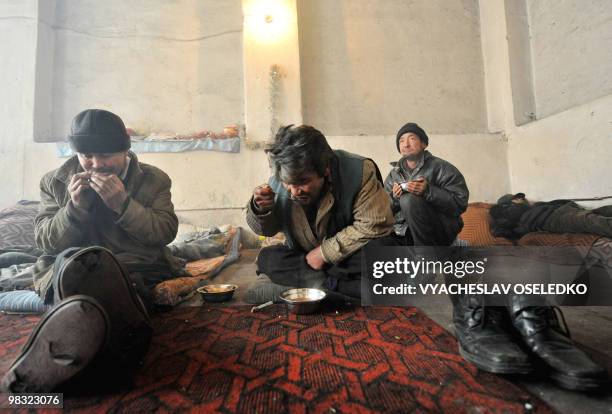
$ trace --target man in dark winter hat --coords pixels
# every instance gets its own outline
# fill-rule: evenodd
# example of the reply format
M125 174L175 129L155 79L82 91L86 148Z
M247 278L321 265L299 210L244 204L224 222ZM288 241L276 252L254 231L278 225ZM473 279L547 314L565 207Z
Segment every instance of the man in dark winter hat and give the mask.
M467 208L469 194L465 179L456 167L444 160L436 157L426 150L429 143L429 138L424 130L415 123L407 123L397 132L396 145L401 157L399 161L392 164L393 168L385 180L385 188L391 199L392 209L396 219L395 233L404 244L419 246L450 246L464 225L460 216ZM500 327L498 311L493 307L486 313L481 310L484 308L483 295L451 295L453 306L453 320L461 354L469 361L490 372L507 373L518 373L529 372L532 368L528 357L519 346L515 344L509 334Z
M395 218L395 234L400 237L403 244L419 246L447 246L452 243L463 226L460 215L466 210L469 194L464 178L457 168L445 160L435 157L428 150L429 138L425 131L415 123L408 123L400 128L396 136L396 146L401 155L400 160L391 164L393 168L385 180L385 189L390 197Z
M37 247L44 252L34 267L34 285L37 293L51 309L46 313L0 384L1 390L11 392L47 392L63 386L75 377L95 378L102 383L109 374L113 379L130 377L117 372L129 372L137 367L150 342L151 328L147 308L151 307L150 290L158 283L179 273L166 246L176 237L178 222L171 199L171 179L158 168L140 162L130 149L130 138L121 119L110 111L88 108L73 119L68 140L75 154L57 169L46 174L40 181L41 199L40 211L35 220L35 238Z

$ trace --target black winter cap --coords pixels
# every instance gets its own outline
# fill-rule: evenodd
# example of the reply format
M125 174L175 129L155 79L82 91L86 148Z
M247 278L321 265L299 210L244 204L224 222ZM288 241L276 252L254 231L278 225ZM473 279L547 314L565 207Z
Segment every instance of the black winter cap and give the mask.
M129 136L127 132L124 124L120 117L108 111L99 109L87 109L76 115L72 121L71 127L71 131L67 138L73 150L79 153L112 153L125 151L129 149L131 145Z
M506 194L497 200L497 204L508 204L512 202L512 200L517 199L525 199L525 194L523 193L517 193L515 194Z
M429 139L425 131L415 123L407 123L399 129L396 138L396 146L399 153L399 141L402 135L406 133L413 133L418 136L421 141L426 145L430 144L429 143Z

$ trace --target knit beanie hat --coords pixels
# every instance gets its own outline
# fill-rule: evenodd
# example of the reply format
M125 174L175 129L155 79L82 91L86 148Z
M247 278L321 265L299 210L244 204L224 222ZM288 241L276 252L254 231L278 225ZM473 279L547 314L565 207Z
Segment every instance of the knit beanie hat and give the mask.
M399 141L402 135L406 133L413 133L418 136L421 141L426 145L430 144L429 143L429 139L425 131L415 123L407 123L399 129L396 138L396 146L399 153Z
M108 111L99 109L87 109L76 115L72 121L70 134L67 137L73 150L79 153L113 153L125 151L131 147L130 139L125 126L120 117Z
M512 200L522 198L520 199L525 199L525 194L523 193L517 193L515 194L506 194L501 197L497 200L497 204L508 204L512 203Z

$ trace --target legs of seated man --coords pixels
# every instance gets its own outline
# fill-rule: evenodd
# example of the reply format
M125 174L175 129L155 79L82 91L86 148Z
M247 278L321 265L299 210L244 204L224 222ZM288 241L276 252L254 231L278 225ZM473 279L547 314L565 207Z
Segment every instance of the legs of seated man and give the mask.
M317 271L309 267L306 261L306 253L296 249L292 249L285 245L275 245L262 248L257 258L257 262L258 274L263 273L267 275L273 283L281 285L296 287L311 287L318 288L322 287L327 275L322 271Z
M276 245L261 249L257 259L258 273L265 273L272 282L280 285L296 287L311 287L328 289L355 298L361 298L361 249L337 264L331 265L320 271L310 268L306 261L306 253L290 248L285 245ZM399 244L395 238L390 236L371 240L367 245L374 246L398 246Z
M422 197L408 193L404 193L400 199L400 205L402 213L408 227L406 234L406 244L418 246L446 246L451 244L458 233L458 219L446 216L438 212Z

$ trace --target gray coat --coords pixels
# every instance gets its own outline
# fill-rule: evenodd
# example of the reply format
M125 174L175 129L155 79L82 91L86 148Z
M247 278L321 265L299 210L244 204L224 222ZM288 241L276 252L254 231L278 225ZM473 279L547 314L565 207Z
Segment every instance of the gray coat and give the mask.
M385 190L389 195L396 223L394 227L395 233L399 235L405 235L407 228L398 200L393 197L392 192L393 182L402 183L422 176L428 183L428 188L424 196L426 201L441 215L445 226L457 232L463 228L463 222L460 216L467 208L469 193L464 177L458 169L450 163L440 158L433 156L429 151L425 151L422 160L412 172L403 166L403 158L396 162L391 163L392 168L385 180Z

